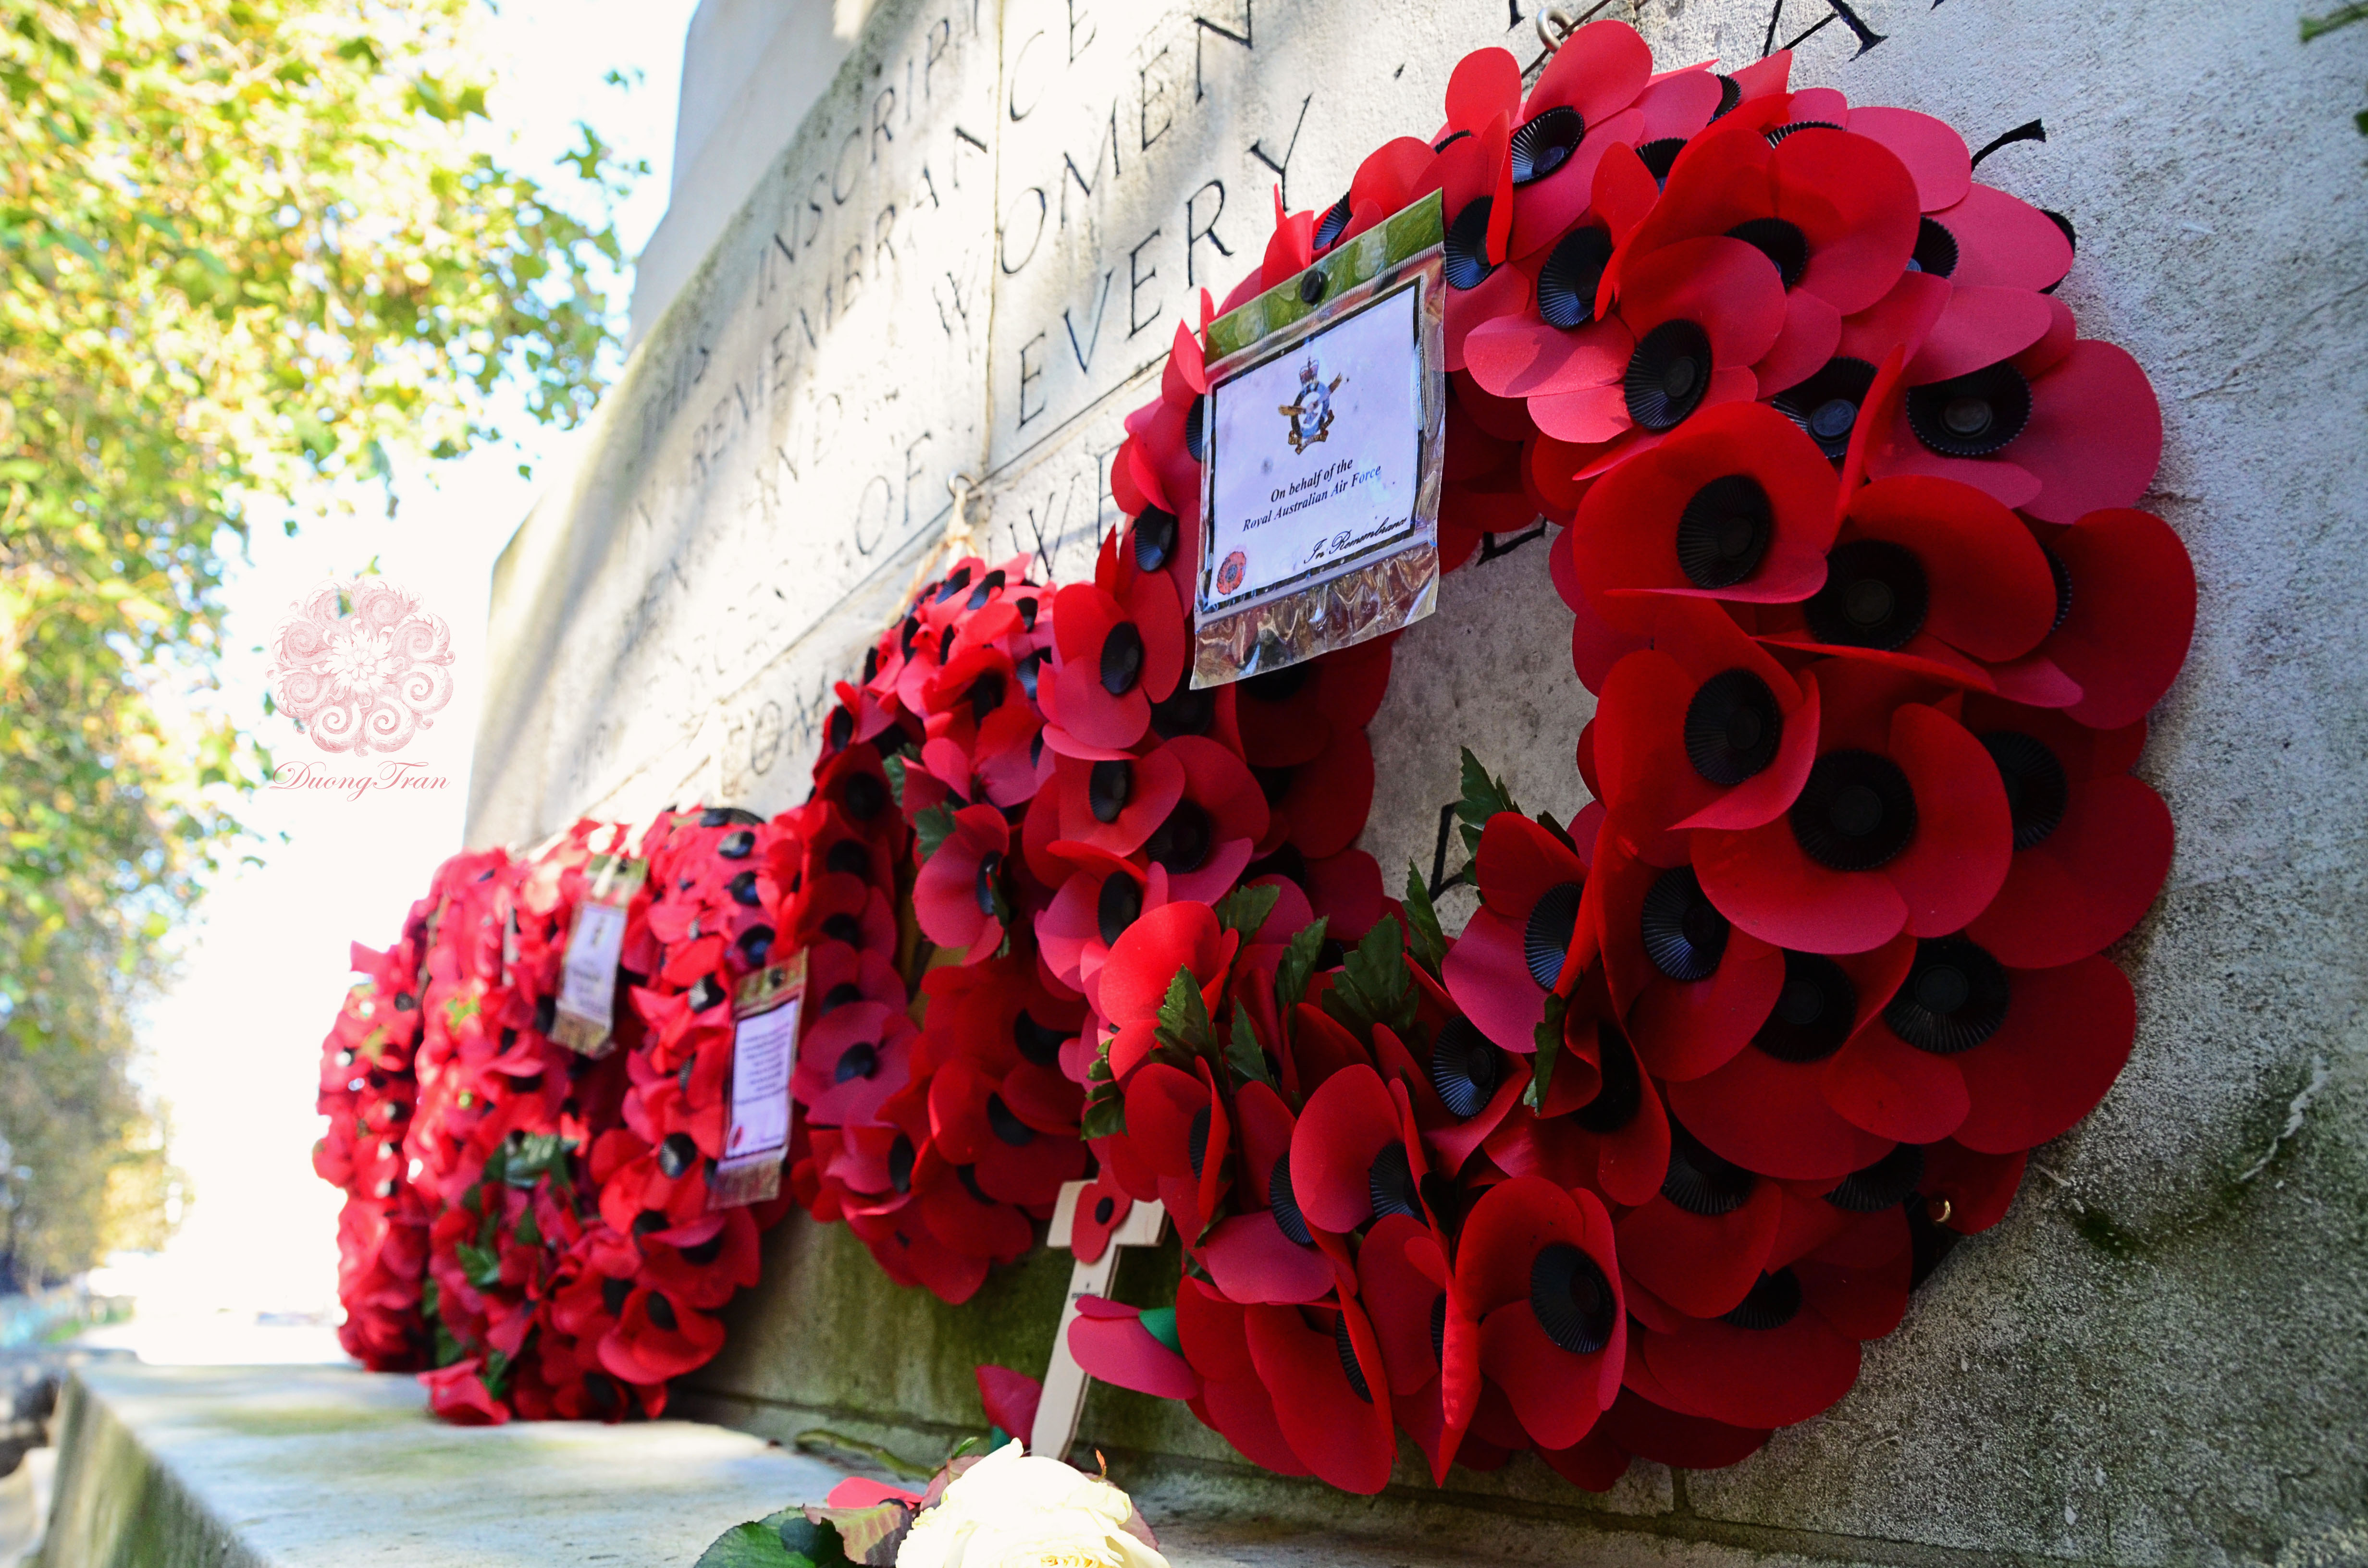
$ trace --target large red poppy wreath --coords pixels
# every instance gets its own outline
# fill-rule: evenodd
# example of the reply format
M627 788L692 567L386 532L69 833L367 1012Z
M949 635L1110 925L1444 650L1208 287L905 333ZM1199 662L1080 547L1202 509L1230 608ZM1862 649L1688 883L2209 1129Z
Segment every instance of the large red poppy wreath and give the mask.
M1387 1483L1404 1431L1438 1478L1531 1450L1580 1486L1609 1487L1632 1459L1724 1466L1834 1403L1947 1247L2005 1212L2030 1149L2067 1131L2108 1091L2133 1045L2132 986L2103 952L2151 905L2172 852L2169 810L2130 770L2190 641L2195 587L2182 544L2136 501L2157 468L2160 415L2144 372L2051 296L2074 257L2069 225L1975 179L1964 142L1938 119L1786 87L1787 58L1658 74L1631 28L1600 21L1570 37L1531 88L1501 49L1460 63L1438 130L1382 147L1327 212L1282 214L1261 264L1201 326L1431 190L1444 193L1451 387L1440 554L1452 570L1491 535L1546 521L1577 671L1598 702L1575 759L1594 801L1570 825L1524 815L1467 756L1463 805L1478 910L1450 939L1417 874L1396 902L1359 841L1374 782L1365 728L1385 692L1388 639L1213 691L1184 679L1201 487L1192 411L1207 387L1201 336L1179 325L1158 401L1133 415L1111 483L1130 522L1103 542L1092 581L1056 588L973 557L928 586L838 692L809 801L767 823L727 809L664 816L640 840L653 876L631 910L620 1051L592 1062L551 1041L551 999L594 824L530 857L459 856L355 991L324 1049L321 1174L344 1187L346 1345L372 1366L426 1367L438 1409L460 1418L647 1414L723 1341L715 1310L757 1276L756 1234L791 1203L851 1228L891 1277L959 1303L1033 1244L1064 1182L1092 1176L1081 1247L1135 1201L1165 1205L1187 1258L1171 1313L1090 1302L1071 1345L1097 1378L1182 1401L1254 1463L1368 1494ZM795 948L810 956L788 1189L775 1204L708 1213L739 977Z

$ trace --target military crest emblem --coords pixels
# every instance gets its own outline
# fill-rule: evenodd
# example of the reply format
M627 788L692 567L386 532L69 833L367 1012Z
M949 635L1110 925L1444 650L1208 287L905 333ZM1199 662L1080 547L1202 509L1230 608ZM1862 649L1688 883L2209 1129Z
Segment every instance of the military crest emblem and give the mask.
M1347 378L1337 374L1328 382L1323 381L1317 363L1312 358L1301 367L1299 394L1292 403L1280 406L1278 411L1289 420L1289 439L1295 455L1304 453L1309 448L1326 440L1336 415L1332 404L1333 394Z

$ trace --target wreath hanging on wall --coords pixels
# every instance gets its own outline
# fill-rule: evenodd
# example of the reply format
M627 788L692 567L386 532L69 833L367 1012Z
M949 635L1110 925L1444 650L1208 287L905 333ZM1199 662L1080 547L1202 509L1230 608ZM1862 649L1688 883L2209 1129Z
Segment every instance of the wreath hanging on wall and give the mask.
M558 969L598 827L585 823L533 856L458 856L355 990L324 1049L322 1175L343 1187L345 1344L370 1366L424 1368L437 1410L459 1419L648 1415L723 1338L713 1311L757 1277L757 1233L791 1206L849 1226L891 1277L958 1303L1032 1245L1064 1181L1092 1177L1080 1245L1137 1202L1164 1204L1186 1254L1172 1309L1096 1303L1070 1342L1094 1377L1187 1403L1253 1463L1367 1494L1387 1483L1403 1429L1438 1478L1531 1449L1577 1485L1608 1488L1635 1456L1682 1466L1727 1465L1839 1399L1946 1248L2004 1214L2031 1149L2077 1124L2116 1079L2135 1035L2130 982L2104 953L2152 904L2172 854L2169 809L2130 769L2190 642L2195 586L2183 546L2138 500L2159 459L2160 413L2143 370L2052 296L2074 257L2071 224L1976 180L1964 142L1939 119L1787 86L1788 58L1659 74L1627 25L1598 21L1570 35L1529 89L1508 51L1482 50L1457 65L1438 131L1381 147L1327 211L1281 213L1261 265L1200 327L1434 190L1446 216L1448 414L1441 564L1545 518L1577 673L1599 702L1573 759L1594 801L1569 824L1526 813L1468 751L1457 815L1480 908L1448 937L1418 869L1393 900L1361 835L1390 638L1213 690L1188 685L1186 608L1199 563L1203 337L1179 325L1156 402L1133 414L1110 483L1129 523L1102 542L1092 582L1057 586L968 557L922 589L837 694L809 801L768 822L727 809L664 815L635 841L652 873L629 907L617 1051L593 1060L551 1039ZM809 961L787 1189L771 1202L710 1212L740 978L791 949Z

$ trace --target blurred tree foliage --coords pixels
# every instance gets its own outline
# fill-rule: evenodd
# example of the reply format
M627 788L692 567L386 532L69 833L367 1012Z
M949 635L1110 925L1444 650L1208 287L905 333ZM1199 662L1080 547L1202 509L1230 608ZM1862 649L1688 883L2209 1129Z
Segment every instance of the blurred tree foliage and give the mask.
M451 456L495 435L479 410L497 381L518 381L537 418L570 425L589 412L614 335L605 283L623 259L606 216L628 175L586 127L558 183L598 200L599 222L573 217L551 189L485 154L468 122L484 116L489 80L472 46L474 0L0 0L0 1074L17 1075L40 1051L124 1049L123 1012L154 977L157 946L236 833L236 799L268 765L207 696L220 638L222 563L258 519L292 528L299 497L347 494L392 476L391 453ZM101 1119L89 1136L112 1148L122 1102L90 1090L69 1103Z

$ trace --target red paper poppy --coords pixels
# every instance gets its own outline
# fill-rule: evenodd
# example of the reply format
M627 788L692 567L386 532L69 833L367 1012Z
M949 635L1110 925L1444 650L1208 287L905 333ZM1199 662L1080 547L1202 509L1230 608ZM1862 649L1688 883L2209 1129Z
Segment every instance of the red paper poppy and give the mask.
M1333 1308L1258 1305L1244 1308L1245 1336L1257 1376L1270 1392L1274 1415L1284 1438L1307 1470L1340 1490L1367 1494L1378 1493L1388 1482L1396 1449L1383 1359L1363 1312L1352 1300Z
M1891 1152L1892 1141L1866 1131L1842 1116L1826 1097L1826 1063L1891 1000L1913 959L1915 939L1904 934L1870 952L1835 957L1795 951L1782 952L1782 988L1751 1036L1750 1046L1706 1076L1667 1085L1671 1110L1702 1142L1718 1155L1752 1171L1786 1179L1835 1179L1872 1165Z
M1184 775L1181 763L1164 747L1140 756L1119 756L1092 761L1064 754L1055 763L1059 838L1121 857L1133 856L1167 820L1183 795Z
M1247 1338L1245 1307L1225 1298L1204 1282L1187 1277L1179 1282L1176 1302L1177 1326L1182 1353L1201 1382L1201 1397L1192 1405L1196 1415L1255 1465L1281 1475L1303 1475L1309 1472L1283 1435L1269 1389L1253 1360Z
M1837 524L1834 472L1814 442L1782 414L1754 403L1706 410L1669 440L1621 464L1588 489L1568 537L1576 583L1600 618L1622 632L1650 631L1653 595L1690 596L1744 603L1797 602L1818 591Z
M1789 673L1714 604L1672 597L1656 607L1654 648L1624 656L1606 679L1592 728L1595 768L1600 796L1631 830L1645 830L1659 859L1684 853L1682 848L1656 842L1670 829L1748 829L1773 820L1794 801L1816 757L1819 700L1814 675Z
M1660 1190L1668 1167L1670 1134L1659 1091L1640 1065L1634 1050L1615 1022L1599 1018L1581 1025L1591 1032L1598 1082L1594 1093L1565 1111L1557 1096L1548 1107L1554 1114L1543 1117L1517 1105L1484 1145L1490 1159L1509 1175L1541 1176L1563 1187L1586 1187L1611 1203L1630 1208L1649 1201ZM1566 1022L1566 1042L1576 1030Z
M850 1230L864 1243L882 1270L901 1286L927 1289L951 1306L968 1301L984 1281L989 1266L986 1258L955 1250L939 1240L922 1221L917 1206L909 1203L901 1209L875 1215L853 1214L847 1219Z
M1155 864L1144 869L1116 857L1091 850L1071 854L1064 850L1075 869L1064 877L1051 903L1035 917L1034 929L1041 959L1049 974L1062 984L1087 996L1099 994L1099 977L1113 945L1144 914L1169 903L1166 869Z
M1259 768L1293 767L1315 758L1325 748L1334 730L1364 728L1377 712L1388 687L1395 637L1381 637L1220 688L1235 694L1238 729L1246 759Z
M862 1002L844 1006L805 1029L798 1049L791 1093L812 1122L821 1125L860 1125L875 1119L886 1099L907 1083L911 1045L917 1033L907 1018L877 1003Z
M2114 731L2091 730L2055 712L1978 697L1968 699L1964 721L1991 755L2007 788L2016 846L2005 883L1993 902L1967 928L1967 934L2004 962L2021 969L2057 966L2099 951L2131 929L2153 902L2169 870L2175 835L2169 808L2150 787L2128 773L2145 742L2143 721Z
M1244 1303L1293 1304L1318 1301L1338 1283L1332 1262L1318 1246L1298 1203L1291 1161L1296 1121L1280 1096L1265 1084L1244 1082L1235 1091L1234 1139L1240 1162L1235 1186L1236 1213L1219 1221L1202 1240L1201 1258L1212 1282L1228 1299Z
M1574 850L1543 826L1516 813L1502 812L1486 823L1474 866L1483 903L1445 960L1443 981L1459 1008L1498 1046L1520 1054L1532 1053L1547 995L1560 989L1593 959L1597 935L1579 916L1587 869Z
M1307 1225L1345 1235L1374 1219L1395 1212L1430 1222L1420 1187L1429 1171L1403 1085L1387 1084L1370 1067L1359 1065L1333 1074L1311 1094L1293 1131L1291 1147L1292 1188Z
M1069 1324L1068 1343L1072 1356L1087 1374L1106 1383L1164 1399L1190 1400L1201 1392L1201 1381L1181 1354L1145 1327L1142 1310L1089 1295L1077 1299L1078 1315Z
M1114 1026L1154 1021L1173 981L1180 971L1189 971L1212 1011L1225 974L1241 942L1238 934L1223 926L1209 905L1183 901L1148 911L1128 927L1112 948L1099 977L1100 1012Z
M2051 969L2009 969L1968 936L1951 936L1919 942L1910 971L1881 1014L1855 1036L1826 1068L1827 1098L1844 1117L1881 1136L1921 1143L1949 1137L1979 1153L2003 1153L2028 1149L2063 1133L2095 1107L2127 1061L2135 1032L2135 999L2128 979L2110 960L2095 956Z
M1621 1260L1628 1279L1689 1316L1714 1317L1740 1302L1775 1248L1785 1201L1782 1187L1715 1154L1681 1126L1673 1122L1668 1169L1659 1195L1622 1217L1617 1225Z
M974 805L954 812L954 830L921 867L913 892L916 916L924 934L941 948L967 949L972 960L988 957L1003 940L1008 904L1000 879L1010 841L1009 825L1000 811L992 805Z
M1508 1396L1523 1430L1543 1449L1565 1449L1579 1441L1617 1395L1628 1330L1611 1218L1592 1193L1567 1191L1533 1177L1515 1177L1487 1189L1463 1224L1455 1262L1455 1283L1463 1307L1480 1321L1480 1368Z
M1160 749L1180 765L1184 781L1178 800L1144 842L1144 855L1168 872L1171 897L1212 903L1236 885L1268 824L1268 806L1257 781L1236 756L1212 740L1185 736L1168 742Z
M1059 657L1052 684L1038 688L1047 716L1046 741L1054 750L1092 759L1117 755L1139 742L1148 726L1151 703L1168 695L1185 668L1185 628L1175 588L1164 573L1133 574L1118 597L1091 584L1062 588L1054 602L1054 637Z
M1864 405L1875 415L1859 420L1866 472L1877 477L1916 472L1959 480L2042 520L2067 525L2093 511L2131 506L2150 484L2159 461L2162 440L2160 410L2149 380L2129 353L2114 345L2055 331L2015 357L1928 384L1913 382L1904 371L1879 376Z
M1888 664L1930 677L1980 689L1993 684L1984 666L2011 661L2032 651L2047 632L2055 604L2055 585L2044 555L2012 513L1974 487L1926 476L1878 480L1850 495L1847 517L1827 556L1825 585L1798 608L1761 612L1759 631L1777 643Z
M1604 968L1613 1003L1645 1067L1657 1080L1677 1081L1699 1077L1721 1066L1740 1051L1775 1003L1785 981L1782 950L1733 926L1705 893L1692 866L1664 867L1640 858L1626 843L1616 811L1598 842L1589 889L1600 909Z
M1773 945L1829 953L1865 951L1906 930L1920 937L1957 930L1987 905L2003 881L2011 852L2011 823L2003 788L1980 743L1939 709L1904 699L1916 688L1894 670L1855 660L1829 660L1817 667L1822 706L1818 758L1802 792L1782 819L1742 833L1703 829L1694 835L1695 869L1711 901L1737 926Z
M428 1390L430 1408L441 1418L458 1425L501 1425L509 1421L512 1412L488 1391L480 1374L482 1363L478 1358L469 1358L434 1370L419 1373L419 1381Z
M1375 1222L1358 1253L1358 1298L1369 1313L1388 1381L1395 1418L1422 1449L1436 1483L1442 1483L1477 1401L1480 1381L1477 1325L1451 1288L1452 1274L1445 1249L1436 1234L1407 1215L1388 1215Z
M674 1301L664 1290L635 1288L628 1296L613 1327L602 1336L598 1350L602 1364L614 1377L633 1383L659 1383L704 1365L721 1348L725 1333L722 1323L708 1313Z
M1035 1242L1029 1214L987 1192L981 1185L977 1166L951 1162L942 1150L933 1144L921 1150L915 1167L913 1211L933 1239L952 1253L993 1264L1010 1263L1025 1254ZM1082 1166L1082 1146L1072 1143L1081 1156L1077 1164Z
M1027 1441L1033 1429L1036 1413L1042 1398L1042 1384L1035 1379L999 1365L983 1364L974 1369L984 1413L992 1427Z
M1258 782L1272 810L1261 846L1269 853L1285 845L1307 860L1321 860L1347 852L1363 831L1376 782L1372 747L1363 730L1335 725L1321 750L1307 762L1286 767L1257 768Z
M2055 574L2055 617L2052 631L2028 657L1994 672L2000 694L2039 706L2064 708L2071 718L2094 728L2115 731L2142 718L2162 698L2183 664L2192 635L2196 594L2192 566L2181 541L2162 518L2129 508L2091 512L2066 528L2040 528L2042 548Z
M1053 1202L1064 1183L1083 1175L1087 1153L1076 1136L1076 1122L1045 1119L1038 1106L1011 1104L1000 1091L1002 1085L965 1059L941 1062L930 1079L928 1092L930 1132L935 1145L951 1164L973 1168L974 1184L990 1200L1039 1208Z

